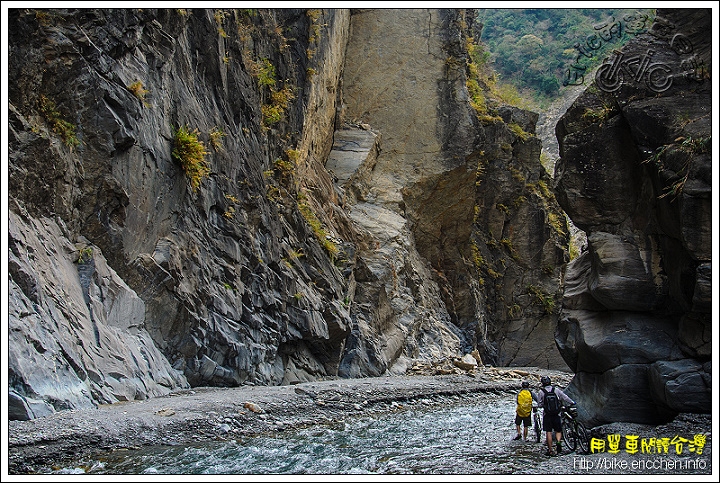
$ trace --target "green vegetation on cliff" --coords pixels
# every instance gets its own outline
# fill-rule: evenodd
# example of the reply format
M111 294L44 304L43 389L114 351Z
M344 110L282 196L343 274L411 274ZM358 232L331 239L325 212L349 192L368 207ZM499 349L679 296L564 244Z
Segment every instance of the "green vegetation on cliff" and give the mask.
M180 162L183 170L189 179L193 190L197 190L201 182L211 171L205 156L210 153L205 149L204 143L198 139L199 133L197 129L191 130L185 126L179 126L174 132L174 148L171 155Z
M504 82L510 82L526 97L543 107L562 94L563 87L568 85L589 84L588 74L608 56L612 51L649 27L655 12L650 9L478 9L478 18L483 25L481 40L490 53L491 64Z
M468 38L466 44L468 53L467 68L467 79L466 84L470 98L470 103L476 112L479 119L484 123L490 123L503 120L497 115L496 108L499 103L512 105L518 107L531 109L532 107L520 94L515 86L511 83L499 82L499 76L489 61L490 55L485 46L479 39ZM448 62L453 60L448 58Z
M63 118L57 107L55 101L41 94L39 102L41 112L51 127L52 131L61 137L64 143L71 148L78 146L80 142L76 134L76 126Z

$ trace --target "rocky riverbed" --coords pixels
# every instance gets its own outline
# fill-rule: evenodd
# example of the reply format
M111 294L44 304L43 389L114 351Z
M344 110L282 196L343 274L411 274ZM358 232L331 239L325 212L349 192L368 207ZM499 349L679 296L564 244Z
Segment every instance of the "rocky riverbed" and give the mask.
M435 371L433 375L404 375L358 379L338 379L303 383L289 386L243 386L235 388L198 388L176 392L164 397L106 405L94 409L66 411L30 421L9 421L8 435L9 474L45 474L82 457L146 445L173 444L223 440L340 422L350 418L403 410L417 405L442 406L468 402L478 398L495 397L504 404L514 404L514 396L524 378L535 385L540 376L547 374L562 388L569 383L573 374L534 368L505 368L483 367L473 371ZM702 460L705 464L690 471L694 474L710 474L710 415L683 415L662 428L639 425L616 424L593 429L593 436L602 438L611 433L645 435L651 436L661 430L682 436L707 434ZM548 465L542 472L588 474L589 462L594 461L591 473L596 473L601 458L612 456L615 468L607 468L606 473L643 473L622 466L632 464L628 454L594 454L581 457L574 453L548 459ZM670 454L665 458L688 462L687 449L683 457ZM679 473L660 469L644 473Z

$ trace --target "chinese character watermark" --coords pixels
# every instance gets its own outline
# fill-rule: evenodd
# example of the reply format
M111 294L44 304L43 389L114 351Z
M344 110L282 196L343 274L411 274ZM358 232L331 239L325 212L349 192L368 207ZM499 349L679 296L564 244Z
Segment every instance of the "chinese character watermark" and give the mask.
M624 31L632 35L636 35L647 31L647 25L649 21L648 15L639 13L634 13L623 16L623 21L617 21L612 17L604 22L593 25L593 32L587 36L584 43L576 42L573 47L578 53L575 60L565 72L565 78L563 81L563 86L574 85L583 85L585 78L585 73L589 66L586 62L594 57L596 51L600 49L605 43L622 38Z
M677 455L682 454L686 447L688 452L701 455L706 442L706 434L695 434L691 440L677 435L672 438L667 437L659 438L655 437L645 438L641 438L637 435L625 435L624 451L629 454L668 454L672 447ZM598 438L591 438L590 443L590 453L596 453L607 452L613 454L618 454L621 450L621 442L622 438L620 434L608 434L606 439Z
M608 42L621 39L624 33L635 35L646 33L660 41L640 54L628 54L616 49L610 57L606 58L595 74L595 82L598 88L605 92L613 92L619 89L622 85L631 83L643 84L653 93L661 93L669 89L676 80L683 79L687 81L701 82L709 76L705 62L697 54L689 37L677 31L673 24L658 19L648 31L649 17L644 14L636 13L624 16L622 21L616 21L612 18L605 22L592 26L595 32L587 36L583 44L577 43L573 46L578 52L576 59L565 72L564 86L584 84L586 72L589 66L586 62L593 58L595 52ZM658 46L662 51L665 44L678 57L669 62L666 54L663 60L656 60Z

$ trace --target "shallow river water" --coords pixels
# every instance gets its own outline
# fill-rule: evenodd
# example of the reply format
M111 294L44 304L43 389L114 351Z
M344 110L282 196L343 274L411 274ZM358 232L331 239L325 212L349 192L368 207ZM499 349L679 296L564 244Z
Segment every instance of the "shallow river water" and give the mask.
M274 435L239 439L193 446L167 446L115 452L101 458L83 461L74 466L61 469L56 473L128 474L489 474L536 473L540 464L547 459L542 444L511 440L515 434L513 401L497 400L430 409L412 409L370 417L360 417L332 426L321 426L278 433Z

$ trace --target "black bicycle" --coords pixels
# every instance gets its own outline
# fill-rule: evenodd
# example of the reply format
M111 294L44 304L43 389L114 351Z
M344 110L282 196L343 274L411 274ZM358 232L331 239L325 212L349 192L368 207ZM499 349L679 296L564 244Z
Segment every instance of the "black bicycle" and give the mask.
M533 427L535 434L535 442L538 443L541 441L542 427L540 412L538 409L537 405L533 400Z
M577 418L577 408L564 406L561 411L562 425L562 433L566 445L571 452L577 449L579 454L588 454L590 447L590 438L588 430L584 426Z

